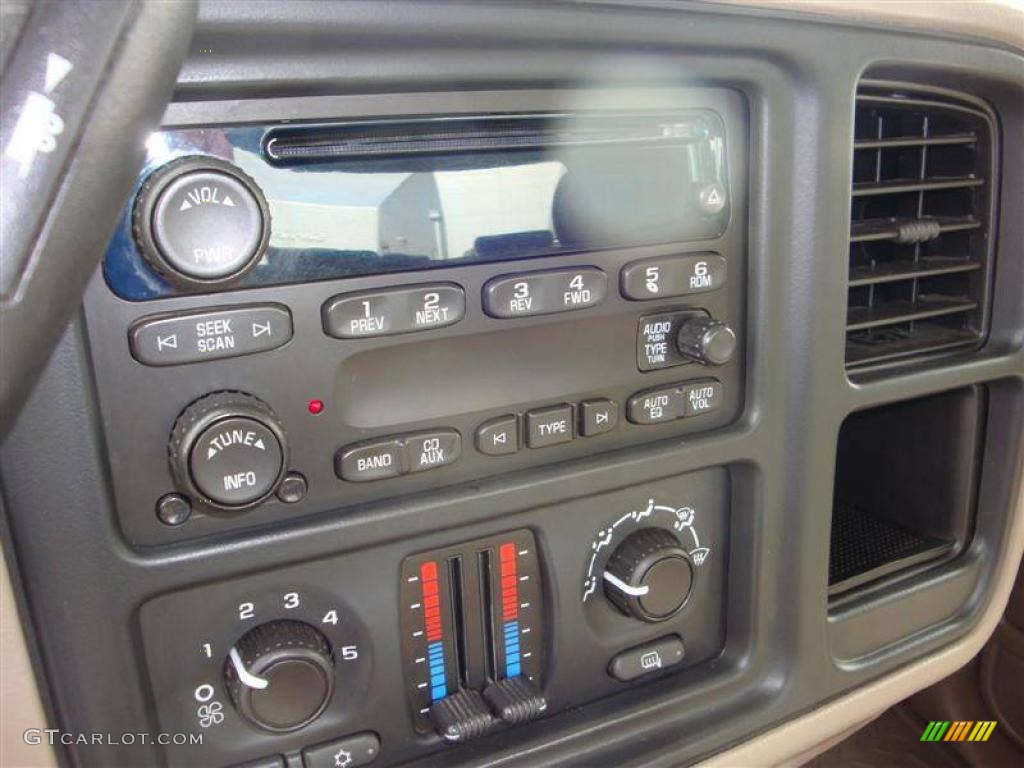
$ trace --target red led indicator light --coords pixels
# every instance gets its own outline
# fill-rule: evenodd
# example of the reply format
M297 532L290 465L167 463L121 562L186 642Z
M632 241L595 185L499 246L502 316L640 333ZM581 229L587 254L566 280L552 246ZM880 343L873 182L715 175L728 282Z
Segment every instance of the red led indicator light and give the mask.
M310 399L307 406L309 413L316 415L320 413L324 410L325 406L324 402L319 399Z

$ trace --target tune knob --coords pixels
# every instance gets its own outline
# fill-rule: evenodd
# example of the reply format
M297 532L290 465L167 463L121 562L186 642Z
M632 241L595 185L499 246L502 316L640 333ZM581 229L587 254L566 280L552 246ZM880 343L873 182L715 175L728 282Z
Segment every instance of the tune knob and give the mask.
M211 394L197 400L187 407L178 418L171 433L169 456L172 473L179 488L214 511L239 511L251 508L269 497L281 483L287 467L287 445L284 431L272 409L259 399L241 392L224 391Z
M694 572L690 557L670 531L659 528L643 528L627 536L609 558L603 575L605 594L612 603L625 614L647 622L659 622L668 619L682 608L689 596L693 585Z
M327 640L318 630L306 623L292 620L280 620L261 625L247 632L230 651L224 667L225 682L234 705L241 715L256 726L272 732L285 732L299 729L316 719L328 705L334 689L334 670L331 649Z
M721 365L729 361L735 352L737 342L735 334L727 324L705 315L692 317L684 322L678 331L676 341L679 351L685 356L701 364Z
M133 233L141 252L151 266L171 281L185 288L219 287L238 279L255 266L269 243L270 217L267 202L255 181L231 164L214 158L197 156L179 159L153 172L139 190L133 210Z

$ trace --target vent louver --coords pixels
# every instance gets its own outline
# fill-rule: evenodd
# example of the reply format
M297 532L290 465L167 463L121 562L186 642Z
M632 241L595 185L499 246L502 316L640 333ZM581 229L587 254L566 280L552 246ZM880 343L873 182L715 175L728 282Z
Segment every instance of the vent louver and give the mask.
M985 329L990 253L992 166L992 120L980 106L948 96L878 84L859 88L855 114L846 357L848 367L979 345Z

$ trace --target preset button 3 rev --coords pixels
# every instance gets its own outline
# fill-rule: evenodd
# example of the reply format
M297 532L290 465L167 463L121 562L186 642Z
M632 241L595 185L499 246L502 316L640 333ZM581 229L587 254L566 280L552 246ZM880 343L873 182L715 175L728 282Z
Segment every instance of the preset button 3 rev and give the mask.
M483 289L483 303L485 312L492 317L509 318L548 314L583 309L599 304L605 299L607 279L605 273L594 267L581 267L576 269L558 270L499 276L487 282Z

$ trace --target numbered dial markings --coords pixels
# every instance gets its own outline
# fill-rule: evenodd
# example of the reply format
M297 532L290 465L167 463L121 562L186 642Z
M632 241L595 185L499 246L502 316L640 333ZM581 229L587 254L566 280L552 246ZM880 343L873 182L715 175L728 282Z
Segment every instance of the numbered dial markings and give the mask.
M236 727L284 732L302 726L351 692L345 683L362 657L362 641L354 619L319 590L283 589L236 601L219 614L220 628L203 627L206 632L182 661L184 667L194 670L185 683L190 692L182 725L196 732L207 732L214 736L225 728L233 732ZM297 679L308 701L291 695Z

